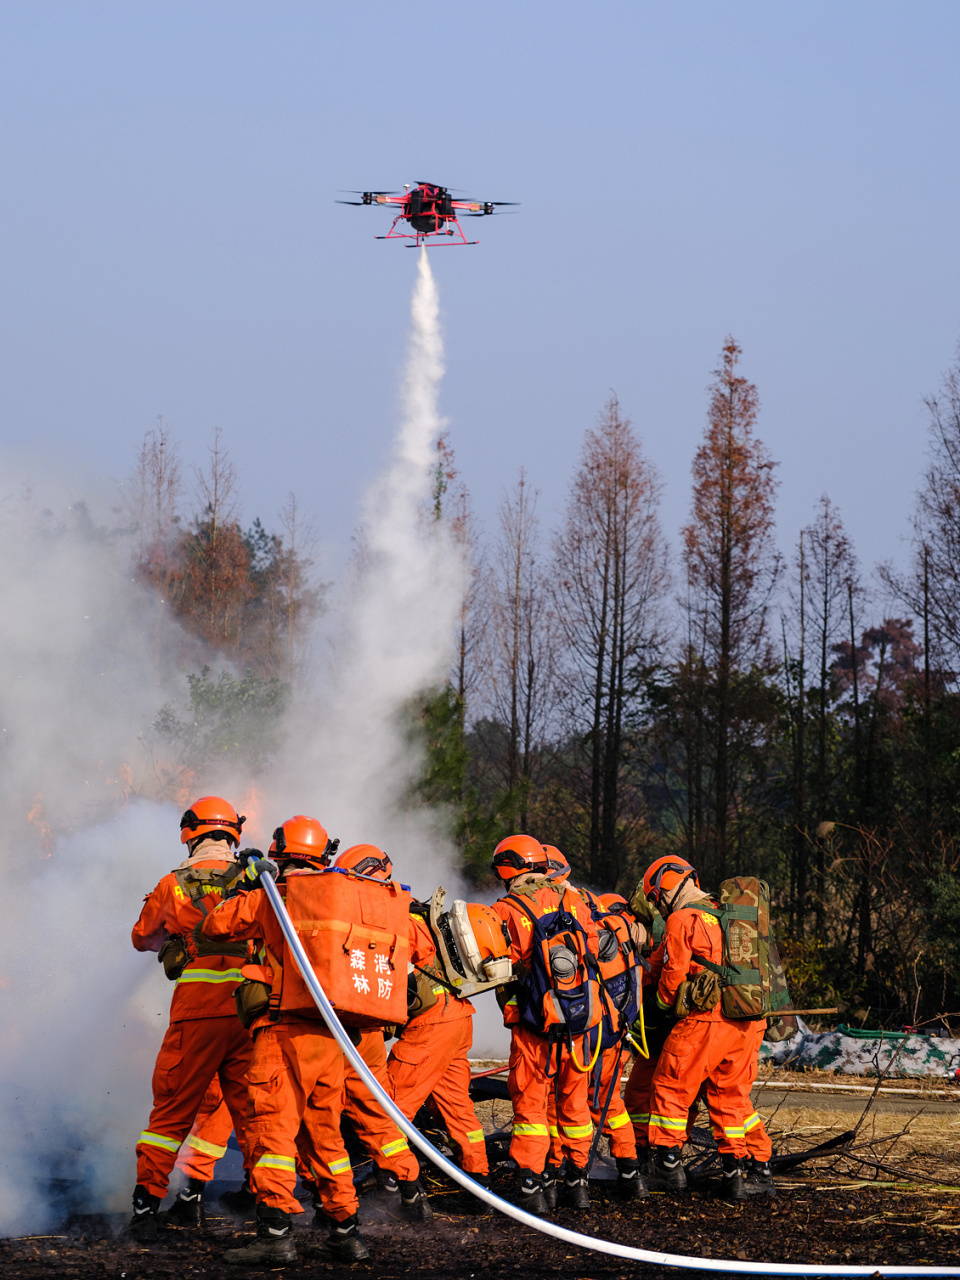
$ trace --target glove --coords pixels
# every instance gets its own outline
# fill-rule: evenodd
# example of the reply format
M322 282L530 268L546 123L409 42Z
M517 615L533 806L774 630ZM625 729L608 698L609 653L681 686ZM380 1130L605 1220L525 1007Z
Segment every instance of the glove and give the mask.
M261 851L253 848L241 851L238 858L244 866L244 870L237 887L246 890L258 889L262 887L262 874L269 874L275 881L279 874L279 866L277 862L263 855Z
M159 949L158 956L158 961L163 964L166 977L171 981L177 981L182 974L184 969L190 958L185 941L182 935L173 935L165 941Z
M679 985L675 998L673 1012L678 1019L688 1016L691 1012L708 1012L716 1006L721 997L721 985L718 975L706 969L692 980L686 980Z

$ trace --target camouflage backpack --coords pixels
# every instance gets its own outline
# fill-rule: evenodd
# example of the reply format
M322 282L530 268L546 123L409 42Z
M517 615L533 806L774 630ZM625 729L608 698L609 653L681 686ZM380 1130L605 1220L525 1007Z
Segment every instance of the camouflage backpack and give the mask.
M721 882L719 907L698 903L697 908L716 916L723 935L723 959L720 965L698 955L692 956L695 962L719 975L722 986L721 1006L724 1015L733 1020L758 1020L789 1003L789 995L776 947L771 937L769 917L769 889L765 882L754 877L737 877Z

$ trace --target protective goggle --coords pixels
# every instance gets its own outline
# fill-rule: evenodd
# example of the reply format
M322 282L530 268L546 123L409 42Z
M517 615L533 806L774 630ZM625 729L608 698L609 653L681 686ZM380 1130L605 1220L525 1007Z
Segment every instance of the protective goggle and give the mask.
M218 817L212 817L203 818L198 816L193 809L188 809L183 815L180 822L180 830L196 831L200 826L219 827L225 829L233 829L239 835L246 818L245 814L240 816L235 822L229 819Z
M648 899L655 905L659 903L661 896L661 886L664 875L668 872L673 872L683 877L681 884L691 877L696 878L696 872L687 863L668 863L659 868L651 883L650 891L647 895Z
M291 853L290 857L307 857L320 861L322 866L328 866L339 847L340 838L328 839L327 844L321 852L305 855L299 852ZM275 845L274 853L281 856L287 850L284 827L280 826L274 830L272 839Z
M551 864L546 860L540 862L532 863L514 850L508 849L495 854L491 865L495 868L503 866L508 866L518 870L538 871L546 871Z
M349 868L353 873L363 876L370 876L379 871L389 878L392 874L392 863L387 854L378 859L372 855L368 855L355 866Z

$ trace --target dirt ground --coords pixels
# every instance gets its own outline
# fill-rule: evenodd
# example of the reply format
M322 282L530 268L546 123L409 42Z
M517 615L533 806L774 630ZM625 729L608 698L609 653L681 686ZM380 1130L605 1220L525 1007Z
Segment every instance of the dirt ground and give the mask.
M786 1262L816 1265L930 1265L960 1268L960 1104L929 1089L919 1097L879 1095L858 1134L853 1157L828 1157L777 1177L778 1197L731 1206L715 1197L715 1161L704 1129L684 1153L688 1167L701 1165L701 1178L695 1189L678 1198L657 1194L627 1206L611 1197L613 1166L604 1158L595 1167L590 1211L558 1210L550 1219L577 1232L659 1252L733 1261ZM420 1280L512 1280L520 1273L552 1280L586 1280L707 1276L717 1273L634 1263L560 1242L497 1214L479 1217L466 1211L466 1196L439 1172L426 1174L437 1219L432 1227L415 1227L400 1220L395 1206L369 1181L361 1187L361 1224L371 1259L348 1268L325 1257L321 1248L326 1231L312 1228L309 1206L296 1227L299 1262L279 1270L239 1270L220 1261L226 1249L252 1240L253 1224L221 1215L214 1195L209 1198L207 1224L199 1232L165 1228L150 1249L124 1242L118 1235L127 1215L75 1217L47 1235L0 1240L0 1277L7 1280L60 1276L86 1280L178 1280L248 1276L334 1277L349 1274L361 1280L397 1280L414 1274ZM756 1100L779 1153L804 1150L855 1127L869 1095L776 1090L785 1080L811 1083L811 1078L771 1074L763 1079ZM511 1120L510 1104L497 1100L477 1104L486 1132L492 1136ZM510 1199L513 1172L505 1163L494 1173L493 1189Z
M593 1207L583 1214L559 1209L552 1220L572 1229L634 1246L695 1257L803 1263L934 1265L960 1267L956 1194L886 1186L824 1185L812 1180L781 1181L779 1197L731 1207L702 1190L679 1197L656 1195L627 1206L609 1199L602 1188L593 1188ZM416 1227L393 1220L381 1197L373 1193L362 1198L361 1217L371 1259L348 1268L311 1253L320 1250L325 1233L305 1226L296 1230L300 1261L282 1270L291 1277L352 1275L365 1280L395 1280L412 1275L429 1280L512 1280L518 1273L558 1280L597 1280L601 1277L676 1277L714 1274L633 1263L559 1242L498 1215L480 1218L464 1213L460 1195L440 1178L430 1178L437 1216L433 1227ZM149 1249L119 1242L114 1233L124 1220L81 1219L54 1235L0 1241L0 1274L7 1280L60 1276L86 1280L149 1280L201 1276L216 1280L243 1275L262 1277L278 1272L237 1270L220 1262L225 1249L250 1240L252 1226L212 1216L202 1231L165 1230Z

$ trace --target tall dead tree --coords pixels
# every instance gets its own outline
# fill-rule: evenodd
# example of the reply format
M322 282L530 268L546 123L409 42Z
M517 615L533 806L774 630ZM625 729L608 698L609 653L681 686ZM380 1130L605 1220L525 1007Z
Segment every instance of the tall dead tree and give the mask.
M557 628L563 639L569 725L586 755L588 827L585 867L593 884L616 884L626 855L621 784L627 724L636 706L646 669L654 662L663 624L662 605L669 586L668 556L658 517L661 486L656 471L644 455L630 422L622 413L616 396L611 397L601 414L596 428L586 432L581 461L572 483L563 524L555 540L552 588Z
M517 796L517 819L522 829L526 827L537 752L551 713L552 625L539 547L539 523L536 511L537 497L521 468L517 483L499 504L498 527L485 580L487 631L487 688L490 718L478 727L488 760L496 763L503 788Z

